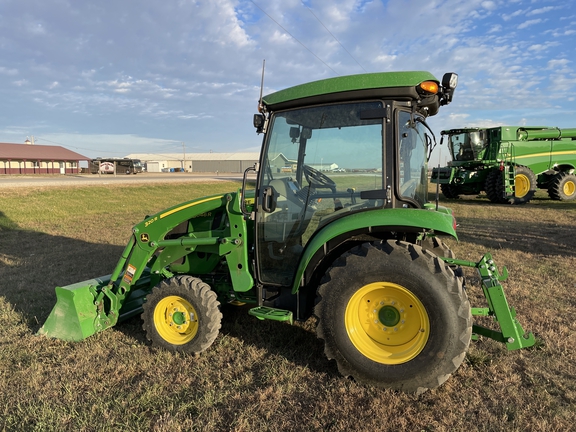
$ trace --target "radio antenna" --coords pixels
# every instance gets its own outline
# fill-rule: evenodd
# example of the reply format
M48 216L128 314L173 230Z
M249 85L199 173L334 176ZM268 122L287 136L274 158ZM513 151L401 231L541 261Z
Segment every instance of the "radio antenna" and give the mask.
M438 207L440 199L440 150L438 150L438 170L436 173L436 211L438 211ZM444 138L444 136L441 137Z
M263 105L262 101L263 93L264 75L265 67L265 59L263 60L262 71L261 82L260 93L258 110L260 112L264 111L263 110Z

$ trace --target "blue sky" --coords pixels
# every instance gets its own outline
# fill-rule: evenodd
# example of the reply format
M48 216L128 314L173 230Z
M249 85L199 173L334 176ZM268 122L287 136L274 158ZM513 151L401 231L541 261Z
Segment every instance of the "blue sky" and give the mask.
M90 157L123 156L132 153L170 153L185 152L210 152L258 151L262 140L252 128L252 115L256 111L263 58L266 62L265 93L313 80L355 73L406 70L428 70L439 78L447 71L459 73L459 85L452 103L428 121L438 138L442 129L467 126L528 125L576 127L576 4L554 0L469 1L397 0L252 0L156 1L150 0L96 1L50 0L0 0L0 142L22 143L33 135L37 144L60 145Z

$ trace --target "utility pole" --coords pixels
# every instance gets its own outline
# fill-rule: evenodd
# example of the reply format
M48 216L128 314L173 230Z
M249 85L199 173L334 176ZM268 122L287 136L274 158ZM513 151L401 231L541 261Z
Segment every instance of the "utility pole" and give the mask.
M184 155L183 163L183 167L185 173L186 171L186 157L185 146L184 142L182 142L183 150L183 157Z

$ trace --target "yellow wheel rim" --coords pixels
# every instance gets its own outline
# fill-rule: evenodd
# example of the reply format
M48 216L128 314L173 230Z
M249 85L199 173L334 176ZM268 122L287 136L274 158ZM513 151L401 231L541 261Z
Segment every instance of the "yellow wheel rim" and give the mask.
M188 343L196 336L198 329L198 318L197 313L193 306L186 300L178 296L167 296L158 302L154 310L154 324L160 336L168 342L174 345L182 345Z
M526 175L522 174L517 174L515 177L515 196L519 198L523 197L529 192L530 188L530 181L528 177Z
M409 290L399 285L388 282L379 282L366 285L357 291L351 298L345 310L345 324L348 335L354 346L366 357L376 362L391 365L405 363L416 357L424 348L429 338L430 332L430 324L428 315L425 308L418 298Z
M576 186L574 182L569 180L563 185L563 193L568 196L573 196L576 191Z

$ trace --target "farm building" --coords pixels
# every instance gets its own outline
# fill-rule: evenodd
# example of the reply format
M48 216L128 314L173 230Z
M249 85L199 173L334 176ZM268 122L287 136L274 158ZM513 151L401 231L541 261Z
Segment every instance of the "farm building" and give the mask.
M259 159L260 154L257 152L238 152L236 153L192 153L184 155L183 153L171 154L131 154L127 156L128 158L139 159L145 164L147 172L184 171L189 172L217 172L240 173L245 171L247 167L252 167ZM270 162L272 167L276 169L277 172L289 170L297 162L288 159L283 154L279 154L275 159ZM316 164L311 164L312 167L322 171L330 171L338 168L338 165L330 162L326 163L320 161Z
M59 146L24 144L0 143L0 174L77 174L81 172L80 161L89 161L88 157L82 155Z
M252 166L259 160L259 152L239 152L237 153L192 153L184 155L183 153L161 154L131 154L127 156L128 158L139 159L145 164L147 172L183 171L190 172L220 172L239 173Z

